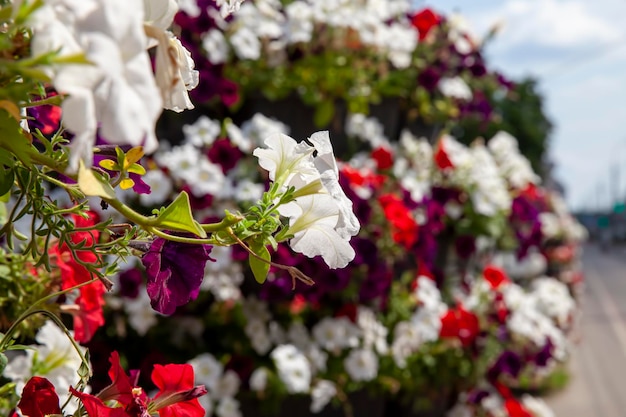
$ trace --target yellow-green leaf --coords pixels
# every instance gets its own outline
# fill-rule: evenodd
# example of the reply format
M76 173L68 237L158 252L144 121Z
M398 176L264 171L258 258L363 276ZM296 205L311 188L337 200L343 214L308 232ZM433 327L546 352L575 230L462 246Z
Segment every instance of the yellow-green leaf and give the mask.
M250 245L250 248L257 256L250 254L249 257L249 264L250 266L256 281L261 284L264 283L267 278L269 272L271 256L268 250L264 244L254 243Z
M127 168L127 172L131 172L140 175L145 175L146 173L146 171L144 167L136 163L134 163Z
M6 100L0 100L0 108L1 108L7 111L15 120L19 121L21 118L20 111L17 105L14 103L10 101Z
M99 162L99 166L107 170L114 171L120 171L120 168L118 164L114 161L110 159L104 159Z
M168 230L179 231L184 231L192 233L202 238L206 238L206 233L199 224L193 217L189 201L189 197L187 193L183 191L177 197L170 205L161 212L157 220L156 227Z
M81 191L87 196L96 196L104 198L115 199L115 193L112 187L106 180L89 168L86 167L81 159L79 162L78 177L78 185Z
M120 183L120 188L122 188L124 190L132 188L135 184L135 183L132 179L128 178L124 178Z

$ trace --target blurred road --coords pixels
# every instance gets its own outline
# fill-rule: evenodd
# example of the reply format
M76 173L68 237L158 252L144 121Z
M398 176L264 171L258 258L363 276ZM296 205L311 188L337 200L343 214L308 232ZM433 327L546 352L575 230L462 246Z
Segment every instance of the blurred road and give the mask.
M584 248L583 263L586 286L582 303L582 317L579 329L574 336L574 351L570 365L571 379L567 387L562 391L545 398L554 411L557 417L626 417L626 248L622 247L613 248L606 252L601 251L597 246L589 244Z

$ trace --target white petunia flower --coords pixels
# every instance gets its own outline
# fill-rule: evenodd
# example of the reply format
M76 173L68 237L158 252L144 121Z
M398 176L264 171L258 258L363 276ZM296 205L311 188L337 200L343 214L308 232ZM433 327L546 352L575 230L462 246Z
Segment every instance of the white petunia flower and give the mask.
M250 29L246 27L243 27L238 30L230 37L230 41L235 53L240 59L257 60L261 57L261 42L255 33Z
M442 303L441 294L435 282L431 279L425 276L419 276L417 279L417 285L414 294L424 309L440 311Z
M270 355L277 369L279 377L284 384L289 393L301 393L308 392L310 388L311 378L311 367L305 355L293 345L280 345L274 349Z
M472 99L472 92L470 88L467 84L462 78L457 76L452 78L442 78L439 80L438 87L441 92L445 96L468 101Z
M314 383L311 389L311 400L310 411L313 413L318 413L322 411L330 402L337 393L336 385L332 381L326 380L319 380L315 383Z
M177 0L178 6L180 10L185 13L191 17L197 17L201 14L201 10L197 3L197 0Z
M265 368L256 368L252 373L249 380L249 384L250 388L254 391L263 391L266 389L268 380L268 370Z
M353 349L344 360L344 366L349 376L355 381L370 381L376 378L378 374L378 358L372 350L368 349Z
M381 322L377 320L376 315L372 309L359 305L357 313L357 325L361 330L363 342L363 347L368 348L373 348L380 354L386 354L389 349L387 342L388 329Z
M223 373L223 375L219 379L210 392L210 394L214 399L219 400L235 397L239 391L241 381L238 375L234 370L230 369Z
M244 0L216 0L216 3L220 10L222 17L226 17L231 14L239 10L240 7Z
M148 194L139 194L139 202L144 206L151 206L160 205L166 202L171 196L173 189L173 185L169 176L165 174L162 170L157 168L148 171L141 179L150 187L151 192Z
M124 305L124 309L128 317L128 324L141 336L145 335L149 330L151 328L157 324L157 314L151 305L150 299L144 285L139 291L138 297L134 299L125 300Z
M332 197L326 194L316 194L299 197L294 201L279 207L279 214L289 218L289 227L287 233L294 236L289 243L292 249L309 257L321 255L327 265L331 268L343 268L354 258L355 254L354 250L347 241L335 230L340 216L339 209Z
M292 182L294 177L298 177L298 182L305 184L312 178L319 177L319 172L315 167L312 160L312 155L315 149L311 147L298 145L294 139L282 133L273 133L265 139L264 143L268 148L258 148L253 151L253 155L259 159L259 165L263 168L268 171L270 180L281 183L279 184L285 188Z
M214 163L204 156L201 156L196 165L183 173L179 174L189 187L193 195L197 197L202 197L208 195L217 195L220 193L225 182L225 178L221 166Z
M212 64L216 65L224 63L227 61L229 53L229 47L222 31L217 29L211 29L202 36L202 44L208 59Z
M225 397L220 400L215 410L216 416L221 417L242 417L239 401L232 397Z
M348 318L344 317L332 318L334 317L325 317L313 326L312 330L312 334L315 341L319 346L330 352L336 353L345 348L352 348L358 346L360 332L359 328L352 323Z
M143 145L146 153L153 153L158 145L154 131L155 125L163 107L146 49L148 45L144 30L144 12L142 2L138 0L112 0L104 2L93 0L54 0L46 3L33 14L30 23L33 30L31 50L34 57L57 50L63 56L83 53L90 64L68 64L58 65L51 69L52 83L57 91L68 96L63 102L63 125L74 134L68 170L75 173L80 159L89 167L92 163L96 131L111 144Z
M319 172L322 183L339 208L339 219L335 229L345 240L359 233L360 228L360 224L352 209L353 205L351 200L345 194L339 183L339 172L328 131L319 131L310 136L309 140L313 145L317 153L314 157L313 163Z
M196 384L201 384L206 386L208 391L212 391L217 385L223 373L223 366L211 353L203 353L190 360L188 363L192 366L194 370L195 380Z
M77 372L81 364L80 358L66 334L55 324L51 321L48 321L40 328L35 338L39 345L33 345L27 350L25 355L18 356L11 360L4 370L3 376L16 383L15 389L17 394L21 393L27 381L33 376L41 376L47 378L54 386L62 404L70 396L69 387L74 386L81 380ZM74 412L78 405L73 401L64 410L68 412ZM87 350L81 347L81 351L84 355Z
M182 129L185 136L185 143L190 143L195 146L200 148L212 145L214 141L218 138L221 132L221 127L219 122L211 119L206 116L202 115L192 124L184 125Z

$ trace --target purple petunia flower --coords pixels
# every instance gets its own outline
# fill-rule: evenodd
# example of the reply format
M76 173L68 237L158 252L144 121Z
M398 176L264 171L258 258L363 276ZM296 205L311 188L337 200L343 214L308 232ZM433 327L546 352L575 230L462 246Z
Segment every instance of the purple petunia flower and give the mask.
M211 246L204 244L188 244L175 242L160 238L156 238L153 242L148 252L143 256L142 261L148 275L147 290L152 306L156 311L168 315L174 313L177 307L185 304L197 298L204 275L204 270L207 260L216 261L210 257Z
M220 138L215 141L207 153L208 158L214 163L218 164L222 167L222 171L226 174L237 165L238 161L243 157L243 153L227 138Z

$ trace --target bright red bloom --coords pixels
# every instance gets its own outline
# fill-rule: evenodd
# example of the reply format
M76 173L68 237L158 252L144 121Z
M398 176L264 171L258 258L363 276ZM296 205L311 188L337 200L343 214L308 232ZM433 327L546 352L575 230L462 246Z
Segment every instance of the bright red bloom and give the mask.
M437 26L441 21L441 17L428 8L425 8L412 16L411 20L414 27L418 30L419 34L419 39L422 40L426 38L426 37L433 27Z
M159 365L155 365L151 376L152 380L159 390L159 392L153 400L156 404L156 408L159 412L159 417L205 417L205 411L198 401L198 396L206 394L206 388L194 387L194 374L193 367L188 364L177 364Z
M531 413L526 410L520 402L513 398L505 399L505 408L509 416L510 417L534 417Z
M111 367L109 373L112 383L101 391L97 396L77 391L70 386L70 391L81 400L89 417L145 417L149 408L158 412L160 417L204 417L205 413L197 398L207 393L205 386L194 386L194 374L192 366L188 364L178 365L174 364L164 365L155 365L152 374L152 380L160 391L152 400L147 396L142 388L135 385L122 369L117 352L113 352L110 357ZM120 407L108 407L104 401L117 401Z
M478 318L475 314L465 309L460 305L453 309L450 309L441 317L442 325L440 332L440 338L458 338L463 346L466 347L470 346L476 339L480 332L480 328Z
M434 157L435 162L437 166L440 170L444 170L450 168L454 168L454 166L445 150L443 146L443 141L439 140L436 146Z
M393 156L390 149L383 147L379 147L373 151L371 155L376 162L378 170L387 170L393 166Z
M52 383L43 377L33 376L26 384L22 392L22 396L17 406L24 415L30 417L42 417L54 414L61 414L58 396Z
M98 256L91 250L99 238L99 230L72 232L70 238L74 245L83 242L83 250L75 250L77 259L75 259L69 247L65 244L60 247L56 245L50 248L52 258L56 260L56 264L61 272L62 286L64 290L86 282L93 279L93 275L79 262L92 264L100 261ZM91 339L96 330L104 324L104 319L102 307L104 306L104 295L107 289L100 280L80 288L80 296L75 300L80 310L74 314L74 330L76 340L81 343L86 343ZM87 219L74 214L73 219L77 228L87 228L96 224L98 220L96 212L89 212Z
M490 285L493 290L499 288L502 284L510 282L510 280L507 275L505 271L500 268L490 265L489 265L484 268L483 275L485 279Z
M395 242L403 245L407 248L411 247L417 242L418 234L418 226L411 214L409 209L405 206L400 198L392 194L386 194L379 197L379 202L383 209L385 216L392 226L392 236Z

